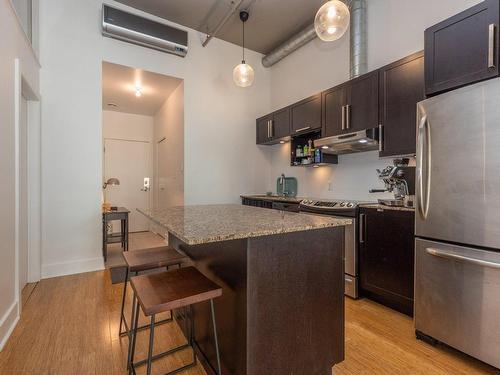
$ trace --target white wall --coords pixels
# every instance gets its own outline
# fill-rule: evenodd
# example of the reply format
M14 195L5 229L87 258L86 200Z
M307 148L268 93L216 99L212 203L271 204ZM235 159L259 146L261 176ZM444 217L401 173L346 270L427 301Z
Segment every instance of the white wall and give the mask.
M166 100L154 117L154 176L153 180L154 192L154 200L153 207L160 208L183 205L184 203L184 84L181 82L178 86ZM165 153L161 155L160 146Z
M368 69L373 70L412 53L423 49L423 33L426 28L481 1L478 0L423 0L419 1L409 0L367 0ZM313 94L346 81L349 77L349 33L338 42L326 43L317 39L309 43L271 68L271 78L272 108L277 109ZM383 186L378 180L374 169L384 167L392 162L391 159L379 160L377 152L341 156L338 165L313 169L298 167L290 167L289 144L272 146L271 182L267 189L275 190L275 179L282 173L299 178L299 194L305 196L328 198L348 198L366 200L375 200L383 195L391 198L392 194L368 194L368 188ZM330 184L333 190L327 190Z
M36 57L27 40L10 1L6 0L0 0L0 35L2 35L2 44L0 56L0 116L0 196L1 202L0 219L0 350L1 350L19 318L19 297L16 285L16 201L17 197L16 190L16 148L16 129L17 125L16 100L19 104L21 89L20 74L35 93L39 93L39 66ZM17 58L19 62L19 74L16 78L15 62Z
M189 29L189 51L186 59L107 38L101 36L99 26L102 2L98 0L51 0L40 3L40 46L42 66L41 85L43 97L42 119L44 124L42 160L43 166L43 246L42 269L45 277L93 270L102 268L100 208L102 165L101 66L103 60L184 79L185 104L185 156L185 203L238 202L238 195L244 190L263 191L267 187L269 174L268 161L269 151L259 149L255 144L255 117L270 110L270 72L260 65L261 55L249 51L247 61L255 68L256 78L255 85L248 89L236 88L232 81L232 69L240 60L241 48L214 38L206 48L201 47L202 34ZM57 182L62 177L71 180L72 184L61 187ZM66 23L68 18L72 20L72 27L61 32L60 25ZM117 3L110 3L118 7L124 7Z
M113 111L103 110L102 113L103 139L107 138L125 140L133 140L138 141L153 142L154 126L154 121L152 116L133 114Z

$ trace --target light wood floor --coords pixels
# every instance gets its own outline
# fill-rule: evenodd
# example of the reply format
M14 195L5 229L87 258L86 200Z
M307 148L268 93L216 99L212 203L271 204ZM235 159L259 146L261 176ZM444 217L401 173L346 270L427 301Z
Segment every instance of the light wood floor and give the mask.
M109 270L89 273L42 280L36 285L30 285L22 316L8 343L0 354L0 374L106 374L125 374L125 362L128 342L126 338L118 338L118 330L122 285L111 285ZM500 371L494 369L450 349L435 348L414 339L412 319L367 300L354 301L346 298L346 360L333 369L334 375L355 374L422 374L426 375L443 374L500 374ZM159 327L154 346L160 351L185 342L176 324L167 324ZM155 364L154 374L164 373L190 360L190 349ZM138 356L146 355L147 331L139 335ZM187 375L197 375L206 374L199 366L183 373ZM144 368L137 374L144 374Z

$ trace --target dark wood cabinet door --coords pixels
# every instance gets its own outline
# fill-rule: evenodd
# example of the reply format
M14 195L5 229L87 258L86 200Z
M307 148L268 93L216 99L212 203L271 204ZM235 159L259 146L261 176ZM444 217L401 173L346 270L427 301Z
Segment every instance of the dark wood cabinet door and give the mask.
M271 141L270 132L270 121L272 120L272 116L268 115L268 116L263 117L256 120L256 143L259 144L265 144Z
M367 209L362 208L361 212L360 255L360 285L362 294L408 315L412 315L413 311L414 275L414 213L410 211Z
M499 0L486 0L425 30L425 72L426 94L431 95L496 76L498 75L498 32L500 13Z
M419 52L389 65L379 70L379 74L380 88L379 93L380 97L379 116L380 122L383 127L383 132L380 156L383 157L415 154L416 150L416 135L417 103L425 98L424 89L424 57L423 52Z
M338 135L344 132L344 123L345 119L343 113L344 106L346 105L346 85L341 85L330 89L322 93L323 109L323 136L325 137Z
M303 100L291 106L291 126L292 134L302 133L321 128L321 94L319 94Z
M278 139L286 137L290 135L290 107L277 111L273 113L272 132L272 139Z
M349 81L347 87L347 102L348 106L346 109L346 129L345 131L349 133L371 128L376 128L378 125L378 108L379 104L378 97L378 71L375 71Z

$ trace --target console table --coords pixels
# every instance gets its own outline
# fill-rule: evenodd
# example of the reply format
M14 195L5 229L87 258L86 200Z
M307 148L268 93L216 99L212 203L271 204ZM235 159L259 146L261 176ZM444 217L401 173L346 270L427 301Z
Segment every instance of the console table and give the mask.
M105 211L102 213L103 235L103 255L105 262L107 259L107 245L111 243L116 243L120 242L122 247L124 251L128 251L129 243L128 237L129 231L129 215L130 211L124 207L119 207L115 210ZM107 228L108 222L116 220L120 220L121 224L121 229L119 233L108 234Z

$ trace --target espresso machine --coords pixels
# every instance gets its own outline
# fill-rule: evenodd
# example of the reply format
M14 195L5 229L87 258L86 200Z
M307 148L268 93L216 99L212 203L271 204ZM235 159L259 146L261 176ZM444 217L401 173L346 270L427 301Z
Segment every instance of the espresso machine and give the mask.
M394 192L394 199L380 199L377 201L381 204L389 206L400 206L413 207L415 191L415 166L409 166L409 159L395 159L393 166L388 166L382 170L377 169L378 177L385 183L385 189L370 189L369 193Z

